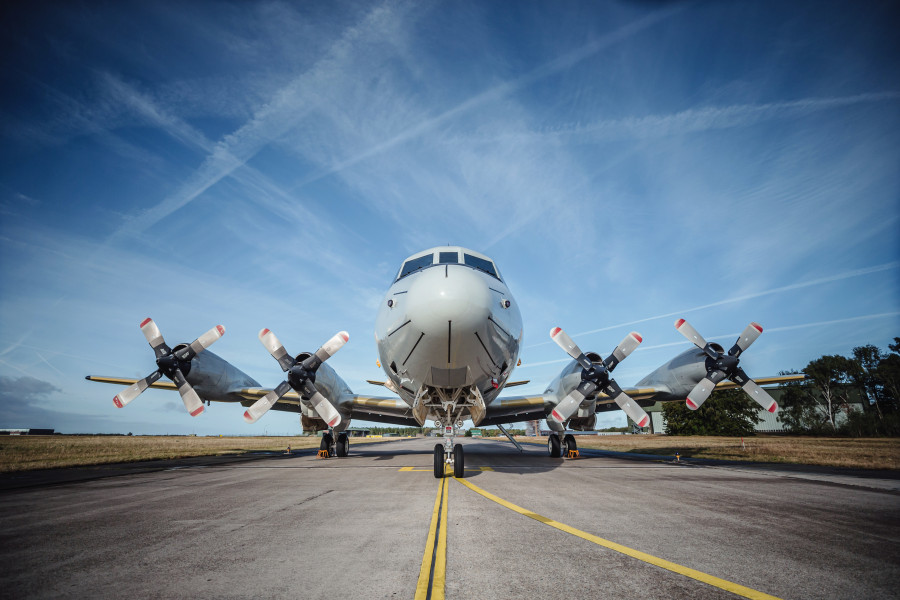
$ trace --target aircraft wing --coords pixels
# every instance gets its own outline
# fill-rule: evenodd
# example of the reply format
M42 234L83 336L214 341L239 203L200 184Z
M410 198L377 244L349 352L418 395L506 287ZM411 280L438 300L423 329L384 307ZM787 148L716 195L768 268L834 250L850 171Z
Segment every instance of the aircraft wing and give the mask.
M343 412L349 408L349 419L361 420L415 427L419 426L413 417L411 407L398 397L383 397L352 394L348 397L343 395L335 404ZM270 409L291 412L300 412L301 403L299 394L294 391L289 391ZM265 388L246 388L237 392L248 401L241 404L248 406L271 391Z
M104 376L93 376L89 375L84 378L89 381L121 385L131 385L140 380L133 378L112 377ZM149 385L150 388L163 389L177 391L177 387L172 382L161 380Z
M352 395L351 418L382 423L419 427L418 422L414 419L411 407L400 398L381 397L362 395Z
M411 407L399 398L354 395L342 397L336 404L343 412L349 408L349 418L391 424L419 427L412 415ZM271 388L257 387L244 387L231 390L225 398L209 397L201 393L204 400L238 402L244 407L248 407L271 391ZM300 413L301 409L300 395L291 389L280 398L271 410ZM132 378L101 376L87 376L86 379L90 381L126 386L134 384L139 379ZM169 381L160 380L150 385L151 388L177 391L175 384Z
M495 398L491 403L487 404L485 416L477 426L483 426L513 423L525 421L544 419L554 405L549 398L542 395L532 395L530 396L515 396L499 398Z
M663 386L656 387L651 386L636 388L623 388L624 393L635 400L652 402L663 401L684 400L684 397L674 397L671 391ZM805 380L805 375L801 374L755 378L756 383L761 386L800 381ZM715 390L737 389L738 385L728 380L723 380L716 385ZM597 394L597 404L608 404L613 402L612 398L602 392Z
M486 414L479 426L513 423L525 421L545 419L558 401L553 395L533 395L531 396L514 396L497 398L486 407ZM676 396L665 386L626 387L623 390L628 396L647 406L657 401L684 401L684 397ZM760 378L754 380L760 385L772 385L803 380L805 376L801 374ZM615 403L612 398L602 392L597 394L597 404L606 405ZM738 388L736 384L728 380L720 382L716 387L717 390Z
M220 390L213 396L203 393L203 386L199 386L203 400L233 402L239 402L244 406L249 406L254 402L268 393L272 389L259 387L233 388L224 393ZM299 412L300 398L296 391L291 390L285 394L273 408L275 410L283 410L295 412ZM89 381L127 386L136 383L139 379L131 378L89 375L84 378ZM172 381L159 380L149 385L150 388L161 389L172 391L177 391L177 387Z

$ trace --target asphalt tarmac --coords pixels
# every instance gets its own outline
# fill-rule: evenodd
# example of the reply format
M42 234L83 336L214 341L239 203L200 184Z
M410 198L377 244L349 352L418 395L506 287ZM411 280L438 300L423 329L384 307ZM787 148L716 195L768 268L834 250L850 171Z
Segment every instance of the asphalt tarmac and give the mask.
M262 453L231 459L205 458L36 473L0 479L0 597L7 598L473 598L899 598L900 592L900 483L897 474L732 465L694 465L589 452L574 460L550 459L542 446L527 446L521 454L508 442L465 439L467 477L462 481L432 477L432 449L437 439L420 439L352 446L349 458L318 459L313 450L289 455Z

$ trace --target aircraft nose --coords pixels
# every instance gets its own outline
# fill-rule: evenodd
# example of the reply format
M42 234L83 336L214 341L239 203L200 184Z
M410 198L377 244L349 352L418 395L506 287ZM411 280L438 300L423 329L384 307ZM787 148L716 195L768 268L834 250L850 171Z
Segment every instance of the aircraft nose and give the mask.
M416 328L425 335L422 341L428 338L432 341L453 339L461 335L469 336L484 327L491 312L492 299L491 292L482 275L471 268L461 265L444 265L428 269L419 274L408 290L408 317Z

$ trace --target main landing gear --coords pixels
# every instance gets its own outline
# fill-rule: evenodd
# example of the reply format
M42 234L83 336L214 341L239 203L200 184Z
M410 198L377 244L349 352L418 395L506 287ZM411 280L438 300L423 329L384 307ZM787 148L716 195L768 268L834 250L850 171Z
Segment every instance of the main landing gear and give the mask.
M566 434L561 441L558 433L551 433L548 439L548 452L551 458L570 457L574 452L577 457L577 446L575 438L572 434Z
M330 457L334 456L341 457L346 457L349 453L349 435L345 432L338 433L336 442L334 435L330 430L323 434L320 446L320 456L325 452Z
M451 426L442 427L445 440L443 444L436 444L434 448L434 478L444 478L447 465L452 465L453 469L453 476L457 478L464 478L464 452L462 444L454 444L453 439L457 430L461 423L457 423L457 427Z

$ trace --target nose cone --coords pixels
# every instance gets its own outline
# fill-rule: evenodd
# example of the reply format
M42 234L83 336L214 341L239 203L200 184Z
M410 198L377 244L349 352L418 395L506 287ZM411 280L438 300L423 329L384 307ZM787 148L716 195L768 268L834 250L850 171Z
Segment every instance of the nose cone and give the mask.
M453 338L463 334L470 337L476 331L484 327L491 312L491 293L485 280L479 273L469 267L458 265L447 265L442 268L431 268L419 274L408 290L408 317L417 329L433 340Z

